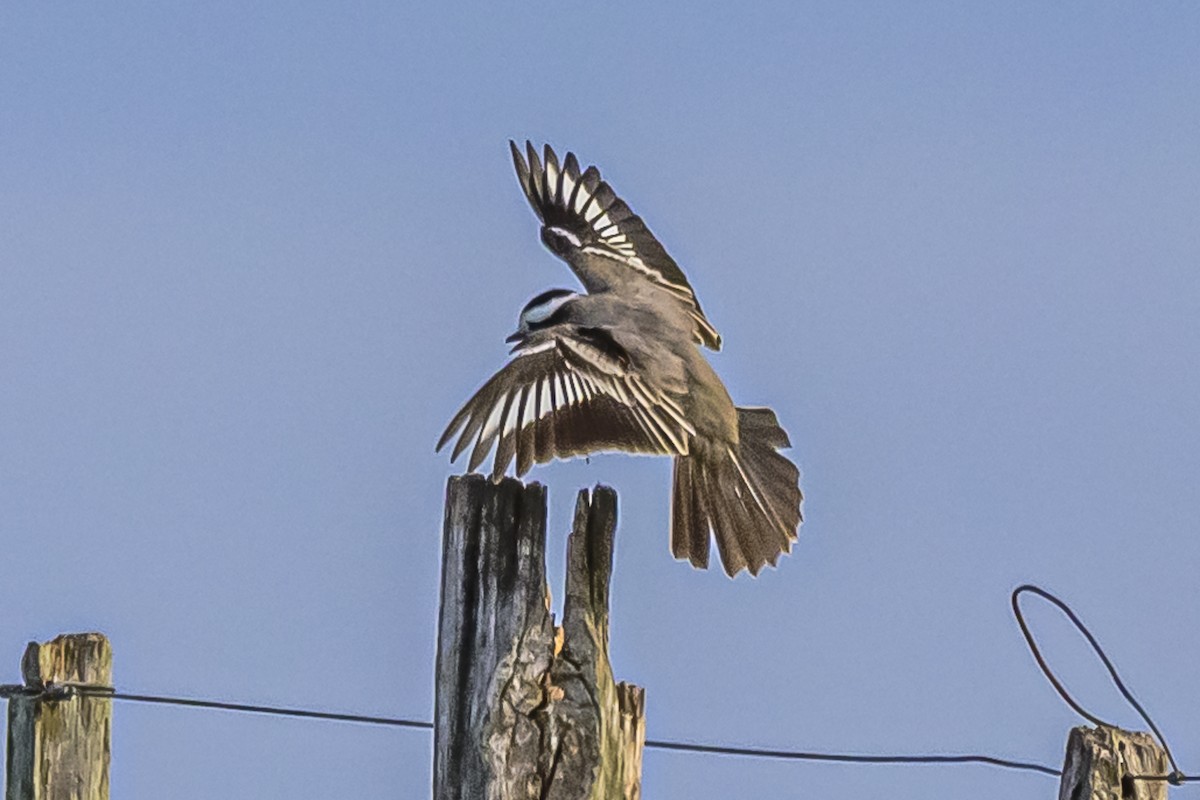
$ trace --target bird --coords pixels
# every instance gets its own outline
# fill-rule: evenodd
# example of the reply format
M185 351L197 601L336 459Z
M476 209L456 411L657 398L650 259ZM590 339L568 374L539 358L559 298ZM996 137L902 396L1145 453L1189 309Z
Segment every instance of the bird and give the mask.
M447 426L436 447L439 452L453 440L451 463L469 448L468 471L475 471L495 448L490 477L499 482L515 459L515 475L524 476L534 464L610 451L673 456L670 534L671 553L700 569L707 569L714 538L724 571L732 578L744 569L754 576L791 549L803 519L799 469L778 450L792 446L774 411L761 407L737 407L699 347L719 350L723 340L707 318L688 279L652 232L601 176L596 165L581 170L577 157L569 151L561 163L548 143L541 156L528 140L524 152L510 139L510 148L520 187L541 224L540 239L549 250L568 264L586 291L554 288L533 297L519 313L517 330L508 339L511 359L470 398Z

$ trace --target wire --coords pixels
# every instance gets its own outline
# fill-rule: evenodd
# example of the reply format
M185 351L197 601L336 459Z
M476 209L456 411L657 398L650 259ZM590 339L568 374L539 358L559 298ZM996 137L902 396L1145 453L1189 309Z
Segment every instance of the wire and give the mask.
M737 747L648 739L644 743L647 748L723 755L825 762L872 764L981 764L1017 770L1031 771L1056 777L1061 777L1061 771L1045 765L978 754L952 755L878 755L821 753Z
M42 686L0 685L0 700L24 696L56 701L79 695L134 702L222 710L236 712L432 730L433 723L419 720L238 703L224 701L128 693L110 687L65 683L53 683ZM930 755L880 755L812 752L744 747L665 740L646 739L644 745L648 748L670 751L757 758L864 764L978 764L1060 777L1061 771L1050 766L980 754ZM1011 596L1012 610L1030 651L1042 672L1061 698L1079 715L1097 726L1115 728L1084 709L1068 692L1045 660L1025 619L1020 603L1021 594L1032 593L1051 603L1064 613L1087 640L1108 671L1115 686L1153 732L1171 764L1172 772L1167 775L1134 775L1129 778L1145 781L1165 781L1173 785L1200 781L1200 776L1185 775L1179 768L1160 730L1121 679L1115 667L1092 633L1066 603L1041 587L1025 584L1014 590Z
M63 683L43 686L0 685L0 698L23 696L59 700L78 695L125 701L232 711L237 712L317 719L430 730L434 727L430 722L406 719L236 703L222 701L127 693L108 687ZM1034 772L1056 777L1060 776L1060 771L1045 765L978 754L954 755L877 755L824 753L754 748L664 740L647 739L644 743L646 748L670 751L758 758L866 764L978 764Z
M276 707L191 698L181 698L120 692L113 688L74 684L52 684L43 689L13 685L0 686L0 697L19 695L45 696L54 699L66 698L74 694L141 703L181 706L268 715L359 723L377 725L432 730L434 726L431 722L416 720L282 707Z
M1200 780L1200 776L1187 776L1180 770L1164 737L1150 716L1123 682L1115 667L1095 637L1068 605L1053 594L1035 585L1025 584L1016 588L1011 595L1012 610L1030 651L1043 674L1066 704L1082 717L1097 726L1112 728L1118 727L1100 719L1082 707L1070 694L1056 676L1043 656L1025 619L1020 604L1020 595L1030 593L1042 598L1057 607L1086 639L1107 670L1113 683L1129 704L1136 711L1151 730L1165 753L1172 767L1172 772L1165 776L1130 776L1137 780L1164 780L1174 785Z

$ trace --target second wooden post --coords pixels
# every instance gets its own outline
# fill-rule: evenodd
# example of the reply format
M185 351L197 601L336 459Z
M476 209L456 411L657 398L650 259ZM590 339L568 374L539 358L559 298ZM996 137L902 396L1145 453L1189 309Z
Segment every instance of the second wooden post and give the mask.
M1058 800L1167 800L1167 783L1160 779L1145 779L1166 776L1169 766L1165 753L1150 734L1107 727L1076 727L1070 732Z
M109 771L111 740L111 699L68 692L56 695L54 691L74 686L109 688L112 682L112 652L108 639L99 633L63 635L43 644L30 643L21 662L24 684L29 693L15 695L9 699L6 800L107 800L109 796Z

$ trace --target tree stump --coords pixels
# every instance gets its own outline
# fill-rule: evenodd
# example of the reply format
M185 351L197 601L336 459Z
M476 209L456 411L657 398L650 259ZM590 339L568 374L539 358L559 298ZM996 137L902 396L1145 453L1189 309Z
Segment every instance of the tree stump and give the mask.
M543 486L507 479L495 484L477 474L451 478L447 493L436 681L434 780L434 800L634 800L640 797L641 752L644 742L644 692L639 687L614 682L608 656L608 601L616 517L616 493L606 487L580 491L569 541L563 626L557 629L550 611L545 572L546 495Z

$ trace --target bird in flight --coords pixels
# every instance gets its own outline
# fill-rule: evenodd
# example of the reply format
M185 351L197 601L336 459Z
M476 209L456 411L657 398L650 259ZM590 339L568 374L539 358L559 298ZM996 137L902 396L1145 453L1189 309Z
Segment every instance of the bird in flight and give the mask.
M454 440L452 462L470 447L468 469L473 472L495 448L491 477L499 481L515 458L518 477L537 463L609 450L674 456L670 544L674 556L706 569L714 537L724 570L732 577L744 568L754 575L790 550L802 518L798 468L777 450L791 445L771 409L737 407L698 346L719 350L722 340L704 313L683 272L643 222L615 193L593 165L581 171L576 155L568 152L562 163L548 144L541 159L531 143L522 151L509 142L520 186L542 224L541 241L573 269L587 293L553 288L533 298L520 313L511 360L478 390L451 421L438 443L438 451Z

